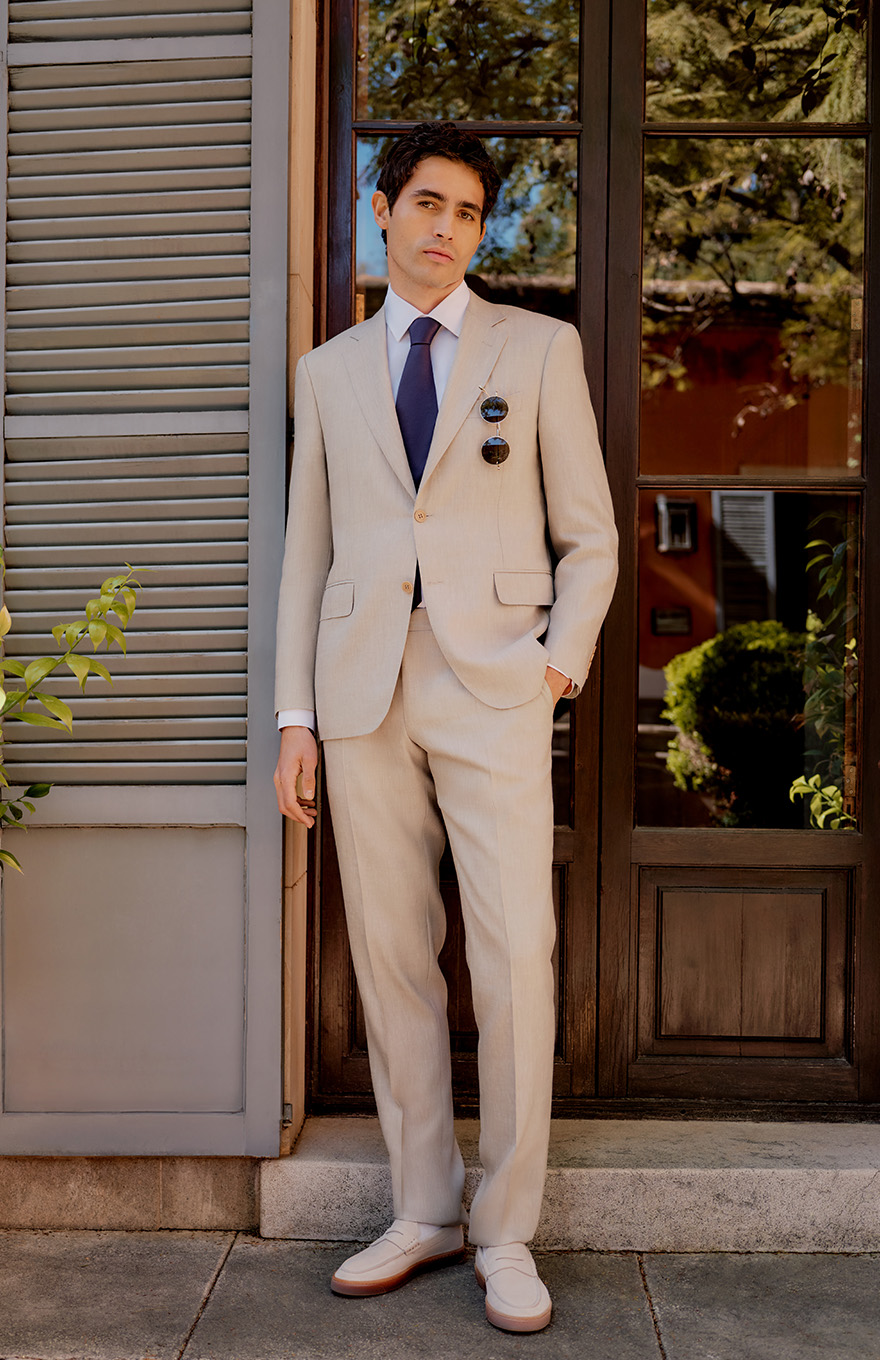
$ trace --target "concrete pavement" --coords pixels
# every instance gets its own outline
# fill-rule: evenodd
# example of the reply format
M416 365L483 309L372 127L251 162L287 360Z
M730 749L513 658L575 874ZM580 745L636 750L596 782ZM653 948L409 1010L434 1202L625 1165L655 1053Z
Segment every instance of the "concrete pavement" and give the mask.
M329 1293L328 1280L334 1266L353 1245L271 1240L236 1232L89 1232L0 1230L0 1360L356 1360L556 1360L802 1360L880 1360L880 1254L547 1252L537 1259L556 1303L552 1326L536 1336L510 1336L487 1325L471 1261L418 1277L401 1290L377 1299L341 1299Z

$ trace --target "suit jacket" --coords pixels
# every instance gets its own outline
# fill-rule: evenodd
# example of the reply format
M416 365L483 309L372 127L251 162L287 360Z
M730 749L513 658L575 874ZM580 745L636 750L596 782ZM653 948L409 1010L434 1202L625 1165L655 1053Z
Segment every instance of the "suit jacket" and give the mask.
M616 580L616 533L578 334L570 325L514 307L491 304L471 295L418 494L414 485L398 425L388 371L384 311L301 358L295 385L295 442L287 535L278 618L276 708L315 709L323 739L363 735L377 729L390 706L407 637L417 560L424 599L439 648L462 683L489 707L503 708L525 703L539 694L548 662L583 684ZM496 393L506 398L510 411L501 428L511 454L499 467L481 458L481 445L494 430L480 415L480 401Z

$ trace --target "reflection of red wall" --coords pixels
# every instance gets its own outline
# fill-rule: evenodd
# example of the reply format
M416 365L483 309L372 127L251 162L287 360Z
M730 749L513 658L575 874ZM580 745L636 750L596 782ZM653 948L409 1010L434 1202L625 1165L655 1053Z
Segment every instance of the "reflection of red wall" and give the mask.
M848 390L842 385L815 386L804 401L805 384L790 382L779 363L778 333L773 326L713 324L695 338L683 341L682 354L688 388L678 393L670 381L643 391L641 409L641 473L711 473L736 476L753 469L846 469ZM651 339L651 347L671 356L677 339L668 335ZM745 409L769 405L766 416ZM781 403L792 396L798 399L786 410ZM744 425L737 430L737 416L744 414Z
M697 552L688 554L659 553L656 548L654 508L658 492L644 489L640 494L639 592L639 613L640 665L655 669L661 668L676 655L715 635L717 631L711 500L711 493L707 491L672 493L693 500L697 507ZM691 610L692 632L690 636L653 636L651 628L651 612L653 608L668 608L685 606Z

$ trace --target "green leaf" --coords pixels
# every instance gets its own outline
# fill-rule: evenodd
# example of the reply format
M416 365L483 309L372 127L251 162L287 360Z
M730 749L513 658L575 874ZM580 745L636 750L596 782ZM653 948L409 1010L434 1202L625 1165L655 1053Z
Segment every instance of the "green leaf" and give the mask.
M69 668L74 674L79 682L81 688L83 688L87 679L89 674L90 664L88 658L72 654L67 656L66 661Z
M95 649L105 640L107 632L107 625L103 622L94 621L89 623L88 631L90 639Z
M10 630L12 626L12 619L5 604L0 607L0 637L5 636Z
M53 786L49 783L36 783L29 786L25 791L24 795L25 797L38 799L46 796L50 791Z
M25 668L23 664L12 659L6 658L0 661L0 669L18 677L23 678L25 673Z
M65 702L55 696L40 694L36 696L41 704L54 716L64 723L68 730L72 730L73 720L72 710Z
M104 665L95 658L89 658L89 663L91 671L97 674L108 683L112 685L113 681L112 676Z
M124 654L126 654L126 642L123 632L118 628L111 624L107 623L107 630L109 639L117 643Z
M51 631L57 645L60 647L63 641L66 628L62 623L53 627Z
M86 609L86 618L90 622L98 617L100 613L100 606L98 600L92 599L87 602Z
M20 864L14 855L8 851L0 849L0 862L7 864L14 868L19 872L23 872Z
M64 634L68 649L74 648L87 630L87 624L83 621L75 621L66 626Z
M137 599L135 591L131 588L127 586L122 586L120 593L127 606L129 615L129 620L135 611L137 603Z
M29 688L33 688L41 682L48 674L54 670L59 663L57 659L44 657L33 661L27 665L24 674L25 685Z
M126 627L129 621L129 615L127 607L121 599L116 599L111 612L115 613L120 620L123 627Z
M63 730L67 730L66 725L60 721L52 717L39 713L23 712L25 713L11 713L7 715L7 721L21 721L31 725L48 727Z

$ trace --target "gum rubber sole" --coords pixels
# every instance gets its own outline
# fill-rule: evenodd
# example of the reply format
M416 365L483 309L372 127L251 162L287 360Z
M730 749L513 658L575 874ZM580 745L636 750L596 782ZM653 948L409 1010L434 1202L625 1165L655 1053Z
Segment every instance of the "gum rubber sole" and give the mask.
M460 1261L466 1253L463 1246L451 1252L445 1253L416 1262L397 1275L378 1280L366 1281L352 1281L340 1279L335 1275L331 1278L330 1285L332 1292L349 1297L371 1297L391 1292L404 1284L416 1274Z
M543 1330L550 1323L552 1312L552 1304L541 1314L527 1318L511 1316L500 1312L491 1305L487 1296L486 1303L486 1312L487 1320L498 1329L516 1333L529 1333ZM480 1270L475 1265L475 1275L480 1288L486 1291L486 1281Z

